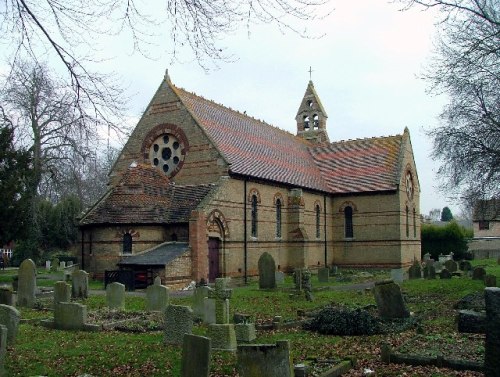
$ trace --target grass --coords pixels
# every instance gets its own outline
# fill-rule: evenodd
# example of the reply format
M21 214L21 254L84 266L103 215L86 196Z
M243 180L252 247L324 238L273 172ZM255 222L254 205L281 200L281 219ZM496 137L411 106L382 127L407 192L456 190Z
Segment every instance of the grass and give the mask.
M448 280L417 280L405 281L401 286L408 308L418 318L425 333L417 339L415 328L399 334L342 337L321 335L298 328L267 331L259 331L255 343L274 343L278 340L289 340L291 348L291 356L294 363L308 362L313 359L326 360L335 360L353 355L358 359L358 367L348 375L361 375L363 368L369 368L384 376L477 376L482 375L474 372L458 372L442 369L421 367L415 368L402 365L385 365L380 362L380 345L386 341L395 348L407 343L408 353L424 350L432 354L440 352L442 346L444 355L451 344L472 345L475 356L480 357L484 350L480 342L470 343L468 338L456 332L454 303L467 294L483 290L484 284L466 277ZM105 331L94 333L50 330L38 325L36 321L21 323L18 336L14 346L8 348L5 364L8 376L44 375L49 376L75 376L86 373L99 376L180 376L181 348L164 345L162 331L152 331L145 333L125 333L117 331ZM367 280L380 280L388 278L388 272L375 271L372 277L363 278L350 271L343 271L344 278L339 282L332 278L330 283L319 284L313 276L314 302L307 302L303 296L294 296L292 277L287 277L283 286L275 290L259 290L257 282L252 282L247 286L235 288L230 303L231 312L249 313L259 322L269 322L278 314L285 320L297 319L297 310L311 311L330 304L341 304L353 307L360 307L376 304L372 294L361 289L349 290L337 290L343 285ZM211 376L236 376L236 354L229 352L213 351L211 361ZM42 310L20 308L21 318L35 320L52 318L50 303L41 301L39 307L46 307ZM106 308L105 295L93 295L83 302L90 313ZM145 311L145 297L126 295L126 310L132 312ZM37 277L37 281L50 287L60 276L41 271ZM495 260L472 262L486 266L487 273L500 274L500 267ZM191 297L171 297L171 304L191 305ZM14 274L10 271L0 271L0 282L11 282ZM196 325L193 330L195 334L206 335L207 329L205 325ZM94 287L102 287L102 283L95 282ZM409 340L418 339L413 347Z

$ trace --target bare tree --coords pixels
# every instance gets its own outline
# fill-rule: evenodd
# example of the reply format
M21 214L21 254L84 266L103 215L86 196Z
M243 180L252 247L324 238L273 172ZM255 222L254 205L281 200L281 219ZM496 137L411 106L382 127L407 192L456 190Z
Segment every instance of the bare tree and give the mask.
M432 156L443 161L438 173L445 181L443 187L448 193L453 192L469 203L484 197L500 197L500 3L496 0L399 0L408 7L419 6L428 9L438 9L442 17L438 23L439 37L432 57L423 78L429 82L431 93L446 93L450 99L440 115L441 125L429 132L434 144Z

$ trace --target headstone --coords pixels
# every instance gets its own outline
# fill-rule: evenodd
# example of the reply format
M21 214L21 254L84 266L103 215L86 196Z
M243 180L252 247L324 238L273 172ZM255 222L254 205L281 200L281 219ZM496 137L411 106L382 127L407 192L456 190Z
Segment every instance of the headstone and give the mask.
M452 275L450 271L449 271L445 268L443 268L439 274L440 275L440 279L451 279L452 277Z
M276 288L276 278L275 280L276 265L274 260L272 256L268 252L264 252L260 257L258 261L259 277L259 289L272 289Z
M450 273L456 272L458 269L457 264L454 260L450 259L450 260L445 261L444 266Z
M397 268L399 269L391 269L391 278L394 282L398 283L402 283L404 280L405 270L401 268Z
M237 323L239 324L234 324L234 328L235 332L236 340L238 344L243 343L250 343L256 339L256 331L255 324L253 323Z
M211 339L212 345L212 349L217 350L232 351L236 350L237 343L236 339L235 326L232 324L225 323L227 324L214 324L208 325L207 336Z
M285 276L284 272L280 271L276 271L275 274L276 286L284 284Z
M0 325L7 327L7 344L11 345L14 344L16 338L18 333L18 329L20 320L20 312L15 308L11 306L0 304Z
M423 270L424 278L427 279L435 279L436 277L436 271L434 266L432 265L426 265Z
M226 289L226 280L223 278L217 278L215 282L215 289L208 292L208 297L215 299L215 305L216 323L220 324L224 324L229 323L229 299L232 294L232 289Z
M439 273L442 269L443 267L441 262L435 262L434 265L436 272L437 273Z
M62 281L59 281L54 284L54 309L57 304L58 304L62 302L70 302L71 298L71 287L72 286L67 283Z
M212 324L216 323L216 306L215 299L210 298L206 297L203 301L203 323L208 324Z
M208 296L209 287L203 285L200 286L196 287L193 293L192 300L192 306L194 318L197 320L204 320L205 305L204 301Z
M277 345L269 344L238 345L237 350L237 370L240 377L291 377L294 375L292 361L291 363L289 342L285 340L275 342Z
M64 261L60 261L59 266L59 270L64 270L66 267L66 262Z
M500 292L500 288L496 287L487 287L485 290L486 318L486 332L485 349L484 372L486 377L498 377L500 373Z
M185 334L183 340L183 345L181 365L181 377L209 377L211 350L211 340L206 337L189 334Z
M410 314L404 302L399 285L396 284L391 280L386 281L376 282L373 291L377 306L379 316L383 318L407 318Z
M427 254L424 254L423 258L424 262L426 262L431 259L431 254L429 253L425 253Z
M31 308L35 305L36 283L36 267L34 263L31 259L25 259L21 264L19 268L18 275L17 305L21 307L26 307Z
M461 261L459 264L459 269L465 272L471 271L472 270L472 266L470 262L468 261Z
M422 271L420 263L417 261L415 261L409 269L408 271L409 275L409 279L420 279L422 276Z
M86 328L87 314L87 307L84 305L78 303L62 302L55 306L54 315L53 327L57 329L68 330L83 330Z
M0 324L0 376L6 376L5 368L4 368L6 353L7 355L7 339L8 331L6 326Z
M496 276L491 274L488 274L484 276L484 283L486 287L496 287L497 285L497 280Z
M458 314L458 318L457 323L458 331L462 333L485 333L486 315L483 313L470 310L460 310Z
M474 280L484 280L484 276L486 275L486 272L484 268L482 267L476 267L473 269L472 278Z
M318 282L327 283L329 280L329 268L320 268L318 271Z
M58 258L54 258L53 260L52 258L51 265L51 271L57 271L58 267L59 267L59 263L60 263Z
M305 294L305 297L307 301L313 301L314 299L312 292L311 272L307 270L303 270L302 273L302 286L304 290Z
M9 287L0 287L0 304L12 306L14 306L14 297L12 289Z
M184 334L191 334L193 325L193 312L191 308L187 306L173 305L168 305L164 313L164 343L169 344L182 345Z
M294 270L293 278L294 278L295 289L299 291L303 290L302 289L302 269L298 268Z
M338 266L334 265L332 265L331 268L330 274L331 276L335 276L338 272Z
M89 285L88 284L88 273L83 270L77 270L72 273L72 298L87 298L88 296Z
M118 282L114 282L107 285L106 290L106 303L109 309L117 309L121 310L125 309L125 285Z
M46 270L49 271L51 270L51 261L49 260L47 260L45 264Z
M160 276L156 276L154 280L154 285L162 285L161 277Z
M148 286L146 290L146 309L149 311L164 311L167 306L168 306L169 302L169 290L167 287L160 284L157 285L155 280L155 284Z

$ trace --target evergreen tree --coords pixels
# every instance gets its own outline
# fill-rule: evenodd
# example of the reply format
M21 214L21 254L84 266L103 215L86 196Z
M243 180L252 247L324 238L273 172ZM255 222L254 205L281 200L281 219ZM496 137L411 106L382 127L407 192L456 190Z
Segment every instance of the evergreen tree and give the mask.
M448 206L444 207L441 213L441 221L449 222L449 221L453 220L453 216L451 211Z

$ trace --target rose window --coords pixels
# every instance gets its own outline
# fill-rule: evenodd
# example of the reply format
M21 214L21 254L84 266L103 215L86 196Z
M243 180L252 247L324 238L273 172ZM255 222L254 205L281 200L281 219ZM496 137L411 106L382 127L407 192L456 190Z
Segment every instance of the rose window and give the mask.
M164 134L155 140L150 147L149 156L152 165L163 171L168 177L178 170L179 164L184 158L184 154L182 153L183 147L177 138L170 134Z

